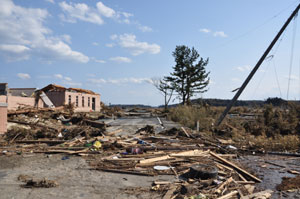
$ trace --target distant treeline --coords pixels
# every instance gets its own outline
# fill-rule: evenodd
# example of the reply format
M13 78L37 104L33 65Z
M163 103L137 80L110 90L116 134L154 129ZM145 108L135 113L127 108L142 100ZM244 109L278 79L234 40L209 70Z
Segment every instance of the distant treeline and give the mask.
M113 107L119 107L123 109L127 109L140 108L153 108L152 106L139 104L111 104L108 106Z
M238 100L234 105L234 106L238 106L257 107L261 107L265 105L266 104L271 104L274 106L285 106L289 103L287 102L298 103L300 102L298 101L293 101L291 100L287 101L281 98L275 97L273 98L268 98L265 100ZM210 106L227 106L228 104L231 100L225 99L203 99L199 98L192 101L193 104L201 104L205 105L206 104Z
M283 106L287 105L288 102L299 103L300 103L299 101L294 101L290 100L288 101L284 100L281 98L276 97L274 98L269 98L265 100L239 100L233 105L236 106L256 107L262 107L266 104L271 104L274 106ZM196 104L214 106L227 106L228 104L231 100L229 99L206 99L198 98L200 99L195 99L191 100L191 104ZM119 104L115 104L117 105L110 105L111 107L118 106L116 107L127 108L153 108L152 106L139 104L125 105ZM177 104L172 104L174 105L169 105L169 107L173 107L179 105ZM160 108L164 107L162 104L161 106L157 106Z

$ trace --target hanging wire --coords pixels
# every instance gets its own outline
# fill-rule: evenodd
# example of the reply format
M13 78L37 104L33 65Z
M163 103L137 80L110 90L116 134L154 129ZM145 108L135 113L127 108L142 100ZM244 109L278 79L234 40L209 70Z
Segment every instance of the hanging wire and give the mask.
M279 41L278 42L276 47L275 50L273 48L271 52L273 52L272 55L268 56L264 61L270 61L268 65L267 66L266 70L264 72L262 77L258 83L256 87L256 88L253 93L252 97L253 99L256 94L256 93L259 88L261 83L264 78L266 73L268 70L269 66L272 60L274 63L274 67L275 65L275 55L276 55L279 48L285 36L286 32L287 31L284 31ZM278 86L280 94L280 97L282 97L281 94L281 90L279 84L278 78L277 76L277 72L274 73L276 73L276 78L278 82ZM275 70L276 71L276 67Z
M275 19L276 18L285 12L290 8L294 6L295 4L299 2L299 0L297 0L295 1L285 8L283 9L273 16L269 18L265 21L257 26L241 34L226 42L220 45L213 48L213 50L218 49L227 45L239 39L244 37L253 32L259 29Z
M297 16L299 15L296 15L294 19L293 30L292 44L291 49L291 54L290 61L289 74L288 81L287 96L287 101L289 98L289 92L291 77L292 67L293 63L294 51L295 42L297 27Z
M272 58L273 60L274 55L270 55L272 56L268 56L265 60L268 59L269 62L266 68L263 73L263 75L259 81L256 87L252 96L253 99L256 94L256 92L260 86L261 83L265 76L265 74L266 74L271 63Z
M280 98L282 98L282 94L280 86L277 72L275 64L275 62L273 59L273 63L275 75L277 83L278 89L279 87Z

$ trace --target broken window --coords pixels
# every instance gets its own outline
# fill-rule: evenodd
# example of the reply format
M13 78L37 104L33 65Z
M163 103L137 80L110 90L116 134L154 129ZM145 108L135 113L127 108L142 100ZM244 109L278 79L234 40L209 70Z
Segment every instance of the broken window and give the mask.
M84 107L84 96L82 96L82 107Z
M88 97L88 107L90 107L90 97Z
M68 102L70 106L71 104L71 95L68 96Z
M76 107L78 107L78 96L76 96Z

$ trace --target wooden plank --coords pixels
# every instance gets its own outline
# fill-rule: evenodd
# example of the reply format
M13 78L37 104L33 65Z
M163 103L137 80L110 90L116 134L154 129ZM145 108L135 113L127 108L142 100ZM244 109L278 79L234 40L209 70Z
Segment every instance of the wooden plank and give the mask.
M154 174L147 173L143 173L134 171L121 170L107 169L97 169L96 167L96 170L98 170L102 171L115 173L128 174L134 175L145 176L154 176Z
M99 129L104 128L106 127L106 124L103 122L95 121L84 119L83 121L88 125L96 128L101 128Z
M186 156L190 155L194 155L198 153L202 153L204 151L194 150L189 150L191 151L186 151L177 153L173 153L169 155L166 155L158 157L151 158L143 160L142 160L138 163L142 164L140 165L147 164L159 161L171 159L173 155L174 156L179 155L179 156L188 155Z
M173 185L171 185L171 186L164 196L163 199L171 199L174 194L175 190L176 192L177 186Z
M214 192L220 194L226 185L230 184L233 180L233 178L231 177L229 178L218 187Z
M223 158L212 152L210 152L211 155L217 159L223 162L232 167L239 172L240 172L245 175L252 179L253 180L257 182L262 182L262 180L261 180L248 172L234 164Z
M183 128L185 127L181 127L181 128L187 137L190 138L191 137L188 132Z
M39 143L54 144L60 144L65 142L65 140L18 140L14 142L19 143L23 143L28 144Z
M234 181L238 184L254 184L257 182L251 181Z
M264 191L259 192L249 195L242 197L242 199L251 199L255 197L259 197L270 198L272 193L273 193L273 191L269 189Z
M120 129L113 131L109 132L105 132L103 133L107 136L111 136L114 135L123 131L122 129Z
M141 159L139 163L143 165L144 164L148 164L154 162L161 161L162 160L166 160L172 158L168 155L164 155L166 156L162 156L148 159L142 160Z
M216 163L217 167L225 168L226 169L230 171L233 171L233 169L229 167L227 167L227 166L220 163Z
M238 191L234 190L236 191L233 191L227 194L217 198L218 199L229 199L233 197L234 195L238 194Z

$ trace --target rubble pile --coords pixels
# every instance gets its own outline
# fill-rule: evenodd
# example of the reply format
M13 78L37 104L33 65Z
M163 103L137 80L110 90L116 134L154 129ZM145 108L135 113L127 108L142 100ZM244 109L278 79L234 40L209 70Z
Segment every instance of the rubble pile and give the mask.
M69 155L77 155L85 157L90 163L90 170L147 176L171 175L175 178L169 181L157 180L153 181L153 186L147 191L154 191L160 194L164 199L171 198L217 198L221 199L232 198L269 198L272 191L268 190L254 193L256 183L262 182L259 178L244 169L233 160L237 157L237 152L232 145L229 149L225 141L212 140L199 133L185 127L166 129L156 134L153 126L147 125L129 135L121 135L122 129L112 130L109 125L93 119L100 118L84 114L77 114L66 112L62 110L58 111L43 110L43 111L16 112L9 114L9 130L4 136L0 146L1 155L8 155L32 153L61 153ZM45 179L41 180L26 179L26 187L56 187L56 183Z

